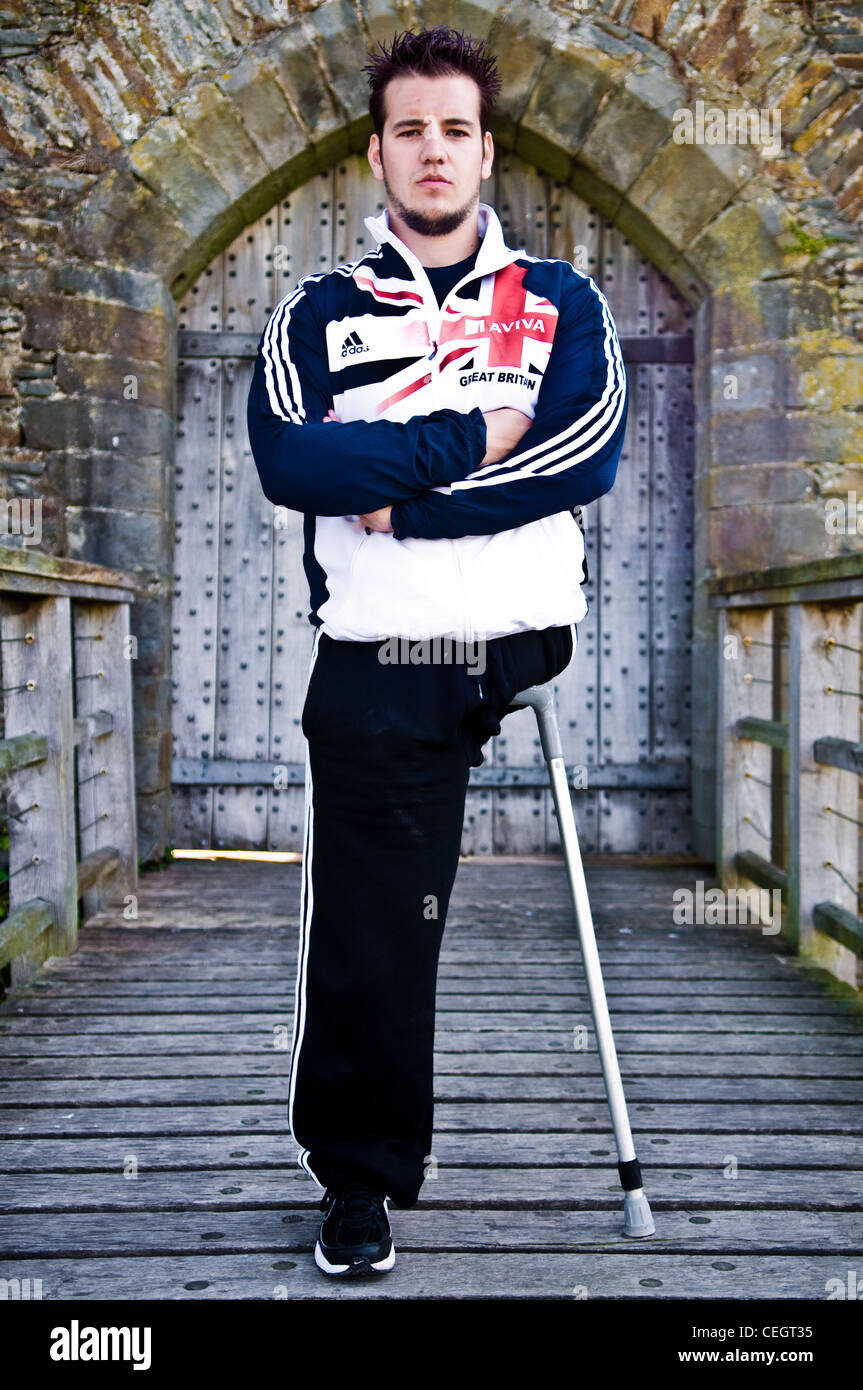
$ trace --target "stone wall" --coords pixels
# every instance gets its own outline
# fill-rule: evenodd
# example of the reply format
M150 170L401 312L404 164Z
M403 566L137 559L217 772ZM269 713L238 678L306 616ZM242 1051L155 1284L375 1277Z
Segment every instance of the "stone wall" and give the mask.
M623 228L697 306L698 384L694 761L705 852L710 852L713 760L712 621L702 591L708 575L795 561L857 547L859 536L826 531L825 500L862 487L863 249L863 11L859 5L733 0L608 0L604 3L411 3L251 0L78 3L8 2L0 14L0 239L0 439L5 494L42 500L42 549L132 570L141 583L132 623L139 640L134 682L141 855L159 854L170 837L172 507L177 298L226 243L291 188L368 141L363 50L400 28L440 22L491 36L505 82L495 138L570 185ZM681 144L674 139L674 112L701 104L713 111L780 111L782 141L775 153L751 144Z

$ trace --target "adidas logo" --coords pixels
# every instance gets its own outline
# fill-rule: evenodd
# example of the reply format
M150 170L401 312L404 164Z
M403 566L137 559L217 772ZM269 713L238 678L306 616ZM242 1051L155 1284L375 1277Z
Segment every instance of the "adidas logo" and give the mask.
M344 358L348 356L369 352L370 350L369 346L365 344L356 332L352 331L345 339L342 345L341 352L341 357Z

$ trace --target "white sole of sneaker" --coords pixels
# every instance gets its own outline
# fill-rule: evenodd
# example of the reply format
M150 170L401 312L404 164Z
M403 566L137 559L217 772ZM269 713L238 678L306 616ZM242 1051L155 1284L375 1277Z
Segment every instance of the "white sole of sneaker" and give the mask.
M322 1250L318 1241L315 1248L315 1261L318 1267L327 1274L336 1275L345 1275L351 1271L351 1265L342 1263L335 1264L328 1261ZM393 1245L389 1253L382 1261L368 1263L368 1268L376 1272L385 1272L393 1268L395 1261L395 1250Z

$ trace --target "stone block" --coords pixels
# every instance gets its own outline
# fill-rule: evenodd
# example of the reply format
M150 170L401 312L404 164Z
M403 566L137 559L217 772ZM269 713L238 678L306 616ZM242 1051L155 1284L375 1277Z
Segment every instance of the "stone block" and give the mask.
M741 356L718 355L711 361L711 412L726 415L738 412L747 414L753 410L764 410L793 403L788 400L789 381L793 376L793 368L788 354L794 350L778 344L775 355L766 350L751 352Z
M112 301L145 314L163 318L173 325L176 320L176 306L161 277L154 273L145 273L123 265L103 265L90 260L73 261L64 259L56 268L53 278L52 291L79 296L93 300Z
M583 143L603 99L621 84L628 70L636 60L632 53L608 55L593 34L579 32L577 37L571 34L555 43L542 66L521 120L521 136L529 132L570 156L576 155Z
M140 795L136 797L136 808L138 855L139 861L143 863L153 863L161 859L172 840L171 796L170 789L151 795Z
M102 507L144 512L157 512L166 516L172 509L172 498L168 493L171 483L163 457L158 454L135 458L124 455L122 468L118 468L116 451L74 450L66 453L54 452L46 456L50 461L46 474L46 486L55 489L68 505L85 509Z
M264 50L269 67L282 90L289 105L309 142L318 146L325 138L343 130L343 116L334 103L332 94L328 91L317 64L310 60L306 33L293 24L272 37Z
M175 378L169 377L163 364L137 360L124 355L99 356L83 353L72 353L60 350L57 355L56 386L67 395L85 395L91 398L121 402L133 402L142 407L152 407L171 415L175 406L176 387ZM51 383L45 383L49 390L53 389Z
M144 594L138 597L133 610L131 628L137 639L137 655L134 668L139 680L170 677L171 647L172 604L170 592L159 592L152 595Z
M740 147L677 144L670 140L653 158L628 191L628 199L678 251L688 247L734 197L739 187L750 175L752 164L751 152Z
M173 556L172 539L169 535L165 516L150 512L138 512L67 506L65 516L68 557L88 560L111 567L140 574L142 584L146 583L149 576L163 576L170 573Z
M190 144L216 178L220 189L226 190L232 202L241 203L254 184L268 178L270 169L243 125L239 114L231 99L217 82L199 82L184 96L174 103L174 117L184 131ZM220 81L229 89L232 75L229 71Z
M714 467L733 466L743 463L816 463L824 461L853 460L863 456L863 423L851 414L818 413L807 411L783 411L774 409L737 414L715 415L711 422Z
M847 494L851 491L856 492L863 505L863 459L844 463L836 463L830 462L813 465L809 471L812 477L817 495L823 497L844 497L847 501Z
M489 46L497 59L497 68L503 83L500 95L495 105L495 139L514 149L519 124L526 109L544 63L555 44L564 45L569 27L568 21L563 15L536 7L527 8L498 6L489 33Z
M737 347L747 344L768 343L820 330L836 322L838 313L837 292L834 288L815 281L802 282L788 279L740 284L729 290L718 291L712 298L710 308L710 340L714 348Z
M162 411L130 402L124 404L79 398L56 398L48 400L27 400L23 402L21 418L24 442L28 447L38 449L94 449L113 453L119 467L128 458L172 457L174 442L173 421Z
M203 237L219 219L221 215L229 212L235 201L230 191L221 182L194 147L180 122L174 117L161 117L129 150L127 156L131 168L171 211L186 230L187 239Z
M127 169L112 169L105 174L71 215L68 230L71 249L79 256L90 256L95 260L115 261L161 276L170 283L185 253L189 237L180 219L150 188Z
M174 323L162 314L142 312L119 304L71 295L47 295L28 304L22 338L25 347L55 351L61 349L104 355L117 350L130 357L157 362L171 361L174 341Z
M810 561L855 548L853 537L830 536L826 531L824 501L804 503L748 505L744 507L722 507L711 510L708 521L710 536L710 561L718 576Z
M166 791L170 788L171 774L172 732L169 728L154 736L134 736L134 757L136 790L137 798L151 796L160 791Z
M308 137L297 121L281 87L278 82L270 59L262 58L257 48L248 50L231 70L230 90L226 93L234 103L244 127L270 169L279 170L289 161L301 155L307 147Z
M139 675L133 681L133 724L135 733L139 736L152 737L171 725L172 709L172 683L170 675ZM133 608L133 629L137 630L136 604Z
M643 62L626 76L620 86L598 112L579 153L579 160L619 190L626 189L634 182L657 150L669 137L672 112L686 100L684 91L670 70L659 68L655 62Z
M771 465L766 463L758 466L748 465L718 468L710 476L709 507L740 507L769 503L782 504L811 501L816 493L811 473L801 464Z
M713 289L724 289L734 285L750 283L762 277L787 273L791 259L778 243L777 236L787 229L791 217L780 199L767 189L761 196L746 202L737 202L720 212L687 248L687 260Z
M358 21L355 7L347 0L336 0L314 10L304 17L304 26L311 38L311 44L325 81L341 111L344 119L349 123L363 120L368 117L369 88L366 74L362 71L368 48L368 35Z

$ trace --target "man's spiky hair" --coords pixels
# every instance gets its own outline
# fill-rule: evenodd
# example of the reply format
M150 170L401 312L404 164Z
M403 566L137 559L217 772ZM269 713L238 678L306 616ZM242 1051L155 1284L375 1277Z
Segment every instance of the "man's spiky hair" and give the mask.
M369 110L378 136L382 138L385 115L384 91L391 80L407 73L429 76L463 74L473 79L480 92L480 124L482 133L488 130L494 102L501 89L502 81L496 70L496 57L486 53L484 40L470 38L444 24L417 32L406 31L395 36L389 48L378 41L379 54L370 53L370 61L361 69L367 73L370 89Z

